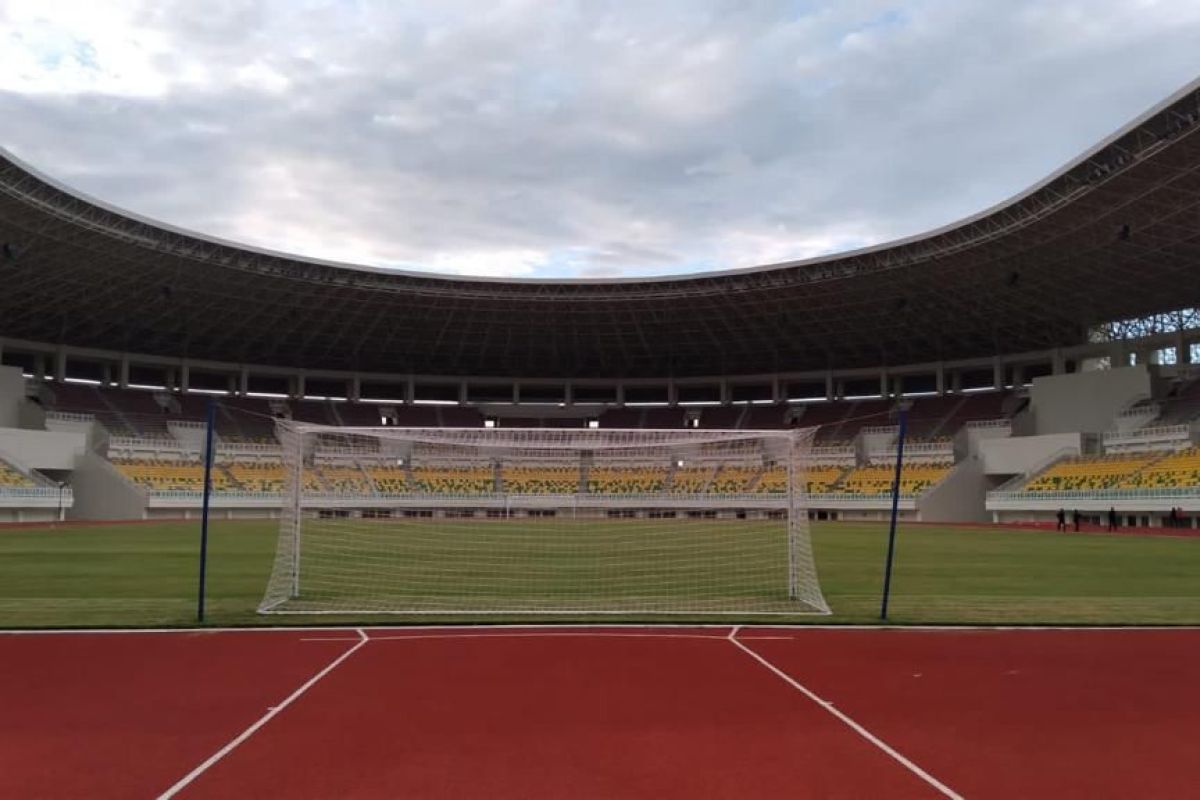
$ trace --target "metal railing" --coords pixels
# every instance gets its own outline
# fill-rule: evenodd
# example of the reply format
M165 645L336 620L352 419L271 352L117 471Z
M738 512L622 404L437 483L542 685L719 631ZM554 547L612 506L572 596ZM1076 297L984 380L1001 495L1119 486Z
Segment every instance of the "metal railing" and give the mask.
M91 424L95 421L95 415L88 413L83 413L56 411L47 411L45 417L47 421L56 421Z
M1057 491L1031 491L1033 492L995 490L987 493L986 497L988 501L1034 501L1090 499L1113 500L1136 499L1183 499L1200 498L1200 487L1168 487L1147 489L1112 489Z
M1103 434L1103 440L1105 444L1122 440L1182 440L1186 441L1190 439L1190 426L1186 424L1170 425L1150 426L1124 432L1118 431L1108 431Z
M998 419L978 420L972 420L965 423L966 428L974 429L1011 428L1011 420L1004 418L996 418Z
M17 486L0 486L0 498L57 498L61 495L66 501L73 497L71 489L67 487L60 488L56 486L37 486L33 487Z

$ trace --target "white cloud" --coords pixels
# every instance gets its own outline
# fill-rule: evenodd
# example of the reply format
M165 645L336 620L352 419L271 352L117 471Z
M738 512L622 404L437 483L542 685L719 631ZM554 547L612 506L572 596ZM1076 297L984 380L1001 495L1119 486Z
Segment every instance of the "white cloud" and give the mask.
M79 189L151 217L255 245L360 263L494 276L624 276L736 267L804 258L920 232L969 215L1028 186L1194 76L1200 4L1182 1L864 0L799 6L785 0L740 4L678 0L643 5L454 0L423 4L313 0L119 0L0 0L0 144Z

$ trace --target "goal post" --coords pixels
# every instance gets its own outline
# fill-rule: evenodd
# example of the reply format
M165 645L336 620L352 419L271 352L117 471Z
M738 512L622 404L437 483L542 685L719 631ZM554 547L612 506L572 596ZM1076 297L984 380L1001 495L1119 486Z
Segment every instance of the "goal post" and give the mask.
M259 612L277 614L510 615L622 615L626 617L829 613L817 579L809 530L805 476L813 429L767 431L560 429L349 428L278 420L283 464L256 467L279 483L259 485L283 493L274 567Z

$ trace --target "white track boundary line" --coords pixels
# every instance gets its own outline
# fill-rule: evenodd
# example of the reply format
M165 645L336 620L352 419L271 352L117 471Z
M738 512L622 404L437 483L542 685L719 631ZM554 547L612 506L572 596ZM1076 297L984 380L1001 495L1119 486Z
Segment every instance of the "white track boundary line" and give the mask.
M157 800L167 800L174 797L210 768L248 739L274 717L298 699L309 689L371 640L362 629L357 629L360 638L357 643L331 662L294 691L280 703L272 707L260 718L159 796Z
M833 703L822 698L735 637L739 629L735 627L728 636L729 641L822 708L943 795L952 800L963 800L962 796L938 780L915 763L900 753L851 717L835 707Z
M887 624L836 624L756 622L737 626L746 629L765 629L798 632L817 630L943 632L962 631L1022 631L1105 632L1124 631L1191 632L1200 631L1200 625L1106 625L916 624L909 625ZM281 633L342 632L359 630L349 626L325 625L276 625L271 626L219 627L113 628L22 628L0 629L0 637L16 636L185 634L198 635L228 633ZM378 631L433 630L540 630L597 628L631 630L712 629L729 629L731 623L617 623L573 622L531 623L493 624L444 624L380 625L363 626L364 630Z

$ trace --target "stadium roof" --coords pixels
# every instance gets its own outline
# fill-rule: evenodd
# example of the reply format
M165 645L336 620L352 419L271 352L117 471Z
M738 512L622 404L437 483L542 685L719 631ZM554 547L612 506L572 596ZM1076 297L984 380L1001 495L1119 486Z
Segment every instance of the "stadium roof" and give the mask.
M148 220L75 192L0 151L0 337L152 355L301 368L453 376L585 378L681 377L777 373L912 364L1043 350L1082 343L1096 324L1200 304L1200 81L1196 81L1024 193L975 216L922 235L845 254L735 271L635 280L523 280L449 277L325 262L238 245Z

